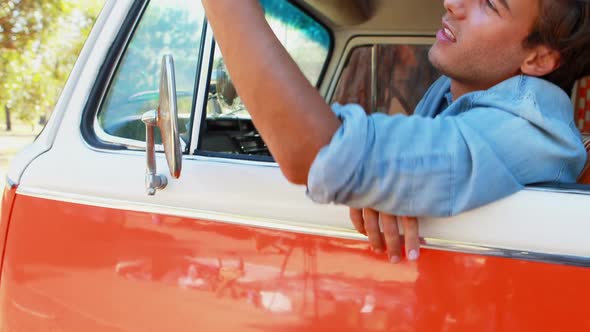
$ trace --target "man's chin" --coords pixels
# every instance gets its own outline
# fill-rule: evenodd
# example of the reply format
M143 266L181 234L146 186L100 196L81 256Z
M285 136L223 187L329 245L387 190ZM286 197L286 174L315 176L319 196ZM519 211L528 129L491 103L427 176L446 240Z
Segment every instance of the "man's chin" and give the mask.
M428 56L429 61L435 69L436 68L439 72L443 72L445 66L442 64L440 50L436 48L436 44L434 45L433 45L429 51Z

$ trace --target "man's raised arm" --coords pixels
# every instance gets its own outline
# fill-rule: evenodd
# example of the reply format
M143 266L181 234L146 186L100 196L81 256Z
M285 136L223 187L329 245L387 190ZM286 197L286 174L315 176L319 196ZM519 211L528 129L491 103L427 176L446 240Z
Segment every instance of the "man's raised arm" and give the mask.
M321 96L305 77L280 43L267 23L258 0L202 0L208 18L235 86L252 119L282 171L289 181L299 184L306 184L309 170L319 150L329 142L340 125L339 120Z
M287 179L295 184L307 184L309 170L320 149L328 144L341 124L339 120L321 96L305 77L280 43L267 23L258 0L202 0L208 18L224 58L224 62L243 102L246 106L256 126ZM396 218L385 214L383 222L386 228L384 244L378 230L377 218L363 218L362 211L360 217L353 220L357 229L377 230L369 235L374 250L381 251L387 247L389 258L395 263L400 261L400 246ZM419 247L417 219L410 218L405 224L406 232L406 249L411 259L417 259ZM377 212L367 209L367 215L377 216Z

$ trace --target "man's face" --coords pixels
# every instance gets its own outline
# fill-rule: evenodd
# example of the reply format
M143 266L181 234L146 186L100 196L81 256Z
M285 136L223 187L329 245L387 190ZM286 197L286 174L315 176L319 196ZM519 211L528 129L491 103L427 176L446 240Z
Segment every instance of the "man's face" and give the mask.
M455 85L464 93L471 91L487 89L504 80L520 73L520 68L528 54L522 43L530 33L539 13L539 0L445 0L444 5L447 12L443 18L442 27L437 34L437 41L430 50L429 57L433 65L444 74L450 77Z

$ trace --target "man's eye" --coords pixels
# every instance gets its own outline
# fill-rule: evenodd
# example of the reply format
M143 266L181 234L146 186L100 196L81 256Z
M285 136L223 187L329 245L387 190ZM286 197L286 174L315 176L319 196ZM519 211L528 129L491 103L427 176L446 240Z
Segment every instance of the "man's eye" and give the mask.
M487 6L493 10L493 11L498 12L498 11L496 7L492 1L490 0L486 0Z

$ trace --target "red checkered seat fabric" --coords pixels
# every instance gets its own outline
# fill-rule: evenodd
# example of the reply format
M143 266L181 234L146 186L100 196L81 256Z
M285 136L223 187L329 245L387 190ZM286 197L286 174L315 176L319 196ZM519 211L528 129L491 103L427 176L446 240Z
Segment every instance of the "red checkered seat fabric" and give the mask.
M585 77L578 81L574 90L573 98L575 114L578 127L583 134L584 140L584 145L588 154L588 161L578 180L578 183L585 184L590 184L590 77Z
M575 114L577 121L577 125L581 132L584 133L590 134L590 76L579 80L574 91L573 99L574 103Z
M585 135L584 138L584 145L588 154L588 159L586 163L586 165L580 176L578 180L578 183L583 184L589 184L590 186L590 135Z

